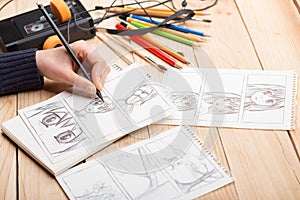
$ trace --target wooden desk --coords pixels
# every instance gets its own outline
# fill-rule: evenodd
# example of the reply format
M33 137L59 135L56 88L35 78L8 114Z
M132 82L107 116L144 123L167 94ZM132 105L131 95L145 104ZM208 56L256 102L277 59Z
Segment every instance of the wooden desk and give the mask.
M288 1L276 0L220 0L216 6L208 11L211 15L213 24L189 23L192 28L207 31L212 36L202 47L217 68L238 69L275 70L293 69L299 71L300 67L300 19L299 0ZM224 128L212 129L204 127L199 127L199 133L205 134L212 130L217 132L220 136L213 150L219 158L222 165L229 169L235 178L235 182L198 199L300 199L300 165L299 161L300 147L300 122L298 114L300 110L298 105L296 113L296 129L292 131L268 131ZM67 198L55 179L13 143L4 136L0 134L0 199L63 199ZM27 92L6 96L0 98L0 122L10 119L16 115L18 109L37 103L56 94L45 90ZM35 1L24 0L11 2L0 14L1 19L35 8ZM152 125L147 128L142 129L136 132L146 138L167 127ZM91 8L95 5L99 5L99 1L81 0L87 8ZM129 136L118 142L122 145L127 145L137 140ZM99 41L95 38L89 41L91 45L98 45ZM193 51L201 63L201 56L195 47ZM188 1L189 4L196 4L201 1ZM0 0L1 7L7 0Z

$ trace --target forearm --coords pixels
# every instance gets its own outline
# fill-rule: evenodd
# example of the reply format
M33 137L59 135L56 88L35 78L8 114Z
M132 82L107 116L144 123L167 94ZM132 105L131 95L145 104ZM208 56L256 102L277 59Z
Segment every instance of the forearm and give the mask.
M44 84L43 78L39 73L36 63L36 49L28 49L28 50L12 52L0 54L0 95L8 94L28 90L38 89L43 87L43 82Z

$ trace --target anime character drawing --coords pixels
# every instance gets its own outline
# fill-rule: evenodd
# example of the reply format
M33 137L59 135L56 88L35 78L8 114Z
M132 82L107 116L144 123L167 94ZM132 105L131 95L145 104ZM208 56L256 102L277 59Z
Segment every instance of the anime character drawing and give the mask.
M193 92L166 92L166 95L170 100L176 107L178 111L184 111L193 110L197 108L198 100L198 94Z
M246 90L244 101L244 111L263 111L279 109L284 107L285 95L285 87L280 85L268 84L248 84ZM242 98L240 94L224 92L206 92L203 96L203 101L209 105L207 111L208 114L235 114L239 112L241 104L241 98Z
M129 115L132 111L133 111L134 107L143 105L143 104L157 96L157 93L151 85L152 84L146 83L142 83L136 87L125 99L116 99L115 102L117 102L121 107L125 107L125 109ZM93 99L80 110L75 111L76 115L82 118L85 118L87 114L106 113L111 111L115 109L115 107L111 99L106 96L104 96L104 102L102 102L99 98Z
M158 93L155 90L150 83L146 82L143 82L135 88L128 96L128 97L124 99L126 107L127 107L127 113L129 114L133 112L134 107L143 105L145 103L157 96Z
M262 84L249 84L247 87L246 92L246 96L244 105L245 109L245 110L252 111L263 111L270 110L279 109L284 107L285 99L285 87L281 86L282 85Z
M68 111L61 102L53 102L46 105L37 108L29 112L25 113L25 115L29 122L31 126L39 137L51 155L52 154L57 154L75 149L78 144L87 138L83 131Z
M104 103L101 99L97 98L91 100L80 110L75 110L76 117L77 116L81 118L86 118L86 115L89 114L106 113L111 111L115 109L115 107L112 101L107 96L103 96L104 100Z

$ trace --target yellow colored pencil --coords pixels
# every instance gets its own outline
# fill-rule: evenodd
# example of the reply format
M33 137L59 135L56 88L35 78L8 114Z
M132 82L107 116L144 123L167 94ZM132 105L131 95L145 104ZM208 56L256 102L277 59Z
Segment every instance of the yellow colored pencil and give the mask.
M160 8L156 8L152 7L154 8L146 8L144 9L148 12L149 11L164 12L168 12L172 14L174 14L174 13L179 11L180 10L175 10ZM200 16L209 15L207 14L206 14L200 11L192 11L196 14L195 15ZM128 6L124 7L131 10L135 9L135 10L139 9L140 10L144 10L141 8L136 8Z

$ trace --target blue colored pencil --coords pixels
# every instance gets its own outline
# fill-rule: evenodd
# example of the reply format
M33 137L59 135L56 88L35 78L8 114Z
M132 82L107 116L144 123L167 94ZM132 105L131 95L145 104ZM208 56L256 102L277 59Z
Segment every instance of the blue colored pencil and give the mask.
M202 32L187 28L181 26L173 25L167 25L166 27L171 29L187 33L189 33L201 36L208 36L206 35ZM152 20L148 18L144 17L142 17L138 15L131 14L130 17L136 19L154 24L160 24L161 22L156 20Z

